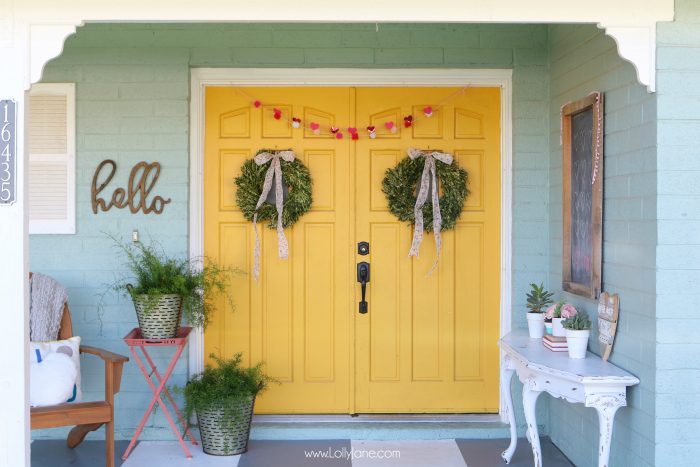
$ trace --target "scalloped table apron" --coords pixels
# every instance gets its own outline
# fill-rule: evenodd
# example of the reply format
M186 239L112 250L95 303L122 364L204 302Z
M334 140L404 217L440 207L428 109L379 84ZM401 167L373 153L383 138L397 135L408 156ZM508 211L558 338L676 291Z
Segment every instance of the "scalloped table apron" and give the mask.
M500 88L470 88L459 94L459 88L284 87L237 88L215 85L205 89L204 232L205 255L248 272L233 279L234 311L222 299L204 336L204 356L214 352L229 356L241 350L247 362L265 361L267 372L280 381L256 401L256 413L497 413L499 408L499 334L501 222ZM400 222L389 212L381 186L385 171L404 158L411 147L427 152L449 153L469 174L469 195L455 230L441 232L441 257L434 274L428 275L438 253L432 232L422 240L420 259L408 256L413 237L413 226ZM277 230L260 223L260 280L253 280L255 233L236 206L234 181L242 164L260 149L290 150L309 168L314 184L312 209L284 232L288 245L288 259L279 258ZM367 285L368 314L357 313L362 289L357 281L356 263L370 263L370 281ZM337 125L345 135L341 140L326 132L316 133L307 125L316 121L322 129ZM394 122L398 132L378 131L371 140L365 127L385 128L387 122ZM370 243L368 255L358 255L358 241ZM346 128L358 128L359 139L353 140ZM405 116L412 115L414 124L407 129L403 124ZM302 119L301 128L292 128L292 118ZM457 92L457 96L443 106L436 105ZM433 106L432 116L425 117L423 108ZM274 119L274 109L279 109L282 119ZM263 102L259 108L252 105L255 98Z

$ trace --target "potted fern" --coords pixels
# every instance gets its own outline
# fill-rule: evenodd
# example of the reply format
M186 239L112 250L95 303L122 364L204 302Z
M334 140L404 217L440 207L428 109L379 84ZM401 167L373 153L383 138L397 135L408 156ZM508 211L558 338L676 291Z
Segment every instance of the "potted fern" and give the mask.
M207 364L204 371L189 381L184 388L176 391L184 394L186 420L191 420L192 413L197 415L203 451L211 455L236 455L246 451L254 405L256 396L265 390L274 380L265 374L260 363L249 368L242 366L242 353L238 353L228 360L213 354L209 355L217 366Z
M228 292L231 275L240 272L236 269L224 268L211 261L167 256L162 250L153 245L145 245L140 242L132 245L123 243L112 237L125 257L126 266L132 275L119 280L114 286L115 290L128 294L133 301L142 337L149 339L162 339L176 337L184 313L189 326L206 328L214 308L214 299L223 295L232 306L232 299Z
M571 317L564 320L562 325L566 331L566 335L569 357L573 359L581 359L586 357L587 346L590 333L591 321L586 312L580 312Z
M527 295L527 302L526 307L528 308L527 319L530 338L542 338L544 334L544 309L552 303L552 299L553 293L546 291L543 284L538 285L534 283L530 283L531 290Z

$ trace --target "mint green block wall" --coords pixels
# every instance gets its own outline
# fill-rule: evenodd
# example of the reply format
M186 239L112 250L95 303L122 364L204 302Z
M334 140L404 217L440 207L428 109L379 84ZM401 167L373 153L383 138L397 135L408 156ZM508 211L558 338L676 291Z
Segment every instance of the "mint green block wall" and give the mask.
M563 104L584 97L593 91L604 91L605 107L603 267L603 290L619 294L621 303L619 326L611 361L639 377L641 384L628 391L628 407L619 410L615 422L610 465L625 466L654 465L655 419L655 362L656 330L655 319L656 189L656 97L637 82L634 68L618 56L614 41L593 25L557 25L549 27L550 79L550 258L550 285L561 291L562 219L562 183L560 133L560 109ZM549 432L554 443L578 466L597 466L598 422L596 410L551 399L549 418ZM597 302L561 292L561 296L588 312L595 322ZM599 354L595 323L588 348Z
M86 342L122 353L129 352L121 339L136 323L133 307L125 298L108 294L102 315L97 312L98 296L122 269L116 260L116 253L102 232L109 232L128 238L132 229L138 229L144 239L154 238L170 253L186 253L188 246L188 173L189 67L345 67L390 68L427 67L513 68L514 72L514 187L513 266L514 327L524 327L524 294L529 281L548 281L549 213L547 208L549 107L548 102L547 27L539 25L380 25L378 33L374 24L340 24L318 25L284 24L189 25L104 24L84 26L66 42L64 52L45 68L43 82L77 82L77 235L32 236L30 245L31 269L52 275L69 287L69 301L74 313L74 329ZM173 199L161 216L137 214L115 209L94 215L89 204L90 185L95 166L107 157L116 160L119 169L110 187L125 186L129 169L140 160L161 162L163 169L154 193ZM117 398L117 438L130 438L151 394L133 361L126 365L121 392ZM99 362L83 359L83 375L85 398L99 399L103 379ZM172 436L159 410L148 418L143 439L168 439ZM504 427L499 430L470 428L469 436L508 436ZM171 382L182 385L187 375L186 358L181 358ZM64 429L34 432L33 437L62 437ZM547 405L540 403L540 420L546 433ZM166 365L168 351L158 352L158 364Z
M675 0L675 22L658 24L657 30L658 167L658 245L657 250L656 345L656 466L697 465L700 454L700 335L697 330L700 320L700 312L696 309L700 292L700 193L698 179L700 172L700 34L700 3L692 0Z

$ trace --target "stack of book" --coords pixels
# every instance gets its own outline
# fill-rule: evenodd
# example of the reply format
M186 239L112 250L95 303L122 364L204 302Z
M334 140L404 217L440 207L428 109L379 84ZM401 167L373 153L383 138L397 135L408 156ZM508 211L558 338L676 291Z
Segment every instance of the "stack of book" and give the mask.
M556 352L564 352L568 351L568 347L566 337L561 337L549 335L548 334L543 337L542 341L544 346L550 350Z

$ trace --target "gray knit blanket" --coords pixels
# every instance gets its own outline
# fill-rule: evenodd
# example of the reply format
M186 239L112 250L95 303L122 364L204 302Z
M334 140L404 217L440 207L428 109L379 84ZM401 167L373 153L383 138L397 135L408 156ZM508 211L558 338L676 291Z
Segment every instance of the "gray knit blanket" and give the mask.
M39 273L34 273L31 278L30 283L30 340L36 342L41 342L57 340L63 313L63 309L67 299L67 289L50 277Z

